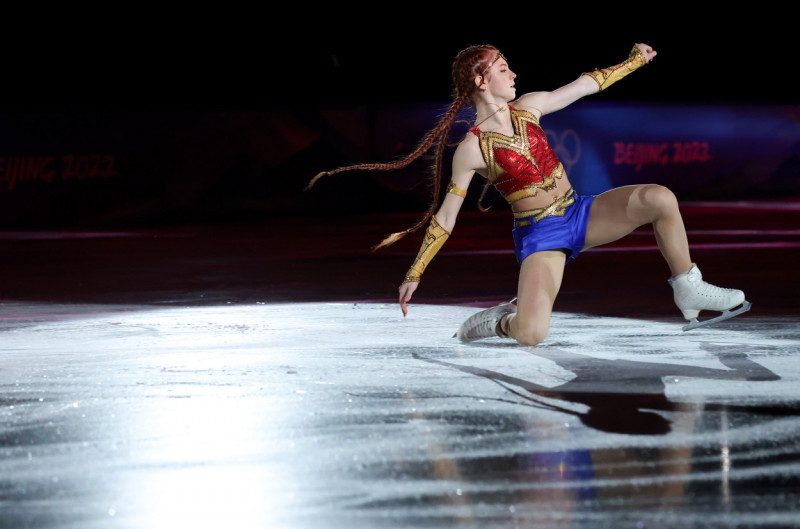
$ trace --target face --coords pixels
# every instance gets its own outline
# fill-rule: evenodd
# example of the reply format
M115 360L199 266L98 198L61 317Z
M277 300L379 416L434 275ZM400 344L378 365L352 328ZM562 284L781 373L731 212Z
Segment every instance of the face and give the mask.
M507 95L512 100L516 93L515 84L516 74L510 70L508 62L500 56L490 70L491 78L489 81L492 89L498 92L498 95Z
M510 70L506 59L499 55L487 73L484 81L487 85L487 89L497 96L510 100L514 99L516 93L515 82L516 74Z

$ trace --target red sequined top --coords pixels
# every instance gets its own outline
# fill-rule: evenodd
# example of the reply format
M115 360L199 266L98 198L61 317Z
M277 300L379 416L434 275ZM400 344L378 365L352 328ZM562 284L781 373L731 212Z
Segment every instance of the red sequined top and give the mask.
M564 176L565 172L563 166L547 140L545 133L532 113L524 110L517 110L509 104L514 132L513 137L492 131L482 131L476 127L470 129L479 139L483 157L489 169L488 179L510 204L524 198L535 196L539 189L549 190L555 187L555 179Z

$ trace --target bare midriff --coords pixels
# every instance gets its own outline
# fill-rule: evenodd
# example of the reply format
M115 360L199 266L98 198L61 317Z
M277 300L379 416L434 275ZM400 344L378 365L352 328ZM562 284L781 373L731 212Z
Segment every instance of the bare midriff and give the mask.
M535 209L544 208L550 205L558 199L565 195L572 187L566 175L556 180L555 186L549 190L539 189L536 195L519 199L511 204L511 211L518 212Z

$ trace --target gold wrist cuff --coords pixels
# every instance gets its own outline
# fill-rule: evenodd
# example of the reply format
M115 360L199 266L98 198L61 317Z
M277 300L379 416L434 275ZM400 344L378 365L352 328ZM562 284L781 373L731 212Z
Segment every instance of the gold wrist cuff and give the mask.
M461 197L465 198L467 194L467 190L457 187L453 181L450 181L447 187L447 193L451 193Z
M434 216L431 220L426 232L419 252L414 262L405 276L403 283L412 282L419 282L422 274L427 266L449 237L450 233L442 227Z
M598 84L601 91L607 88L637 69L646 64L646 59L643 53L635 45L629 55L627 60L614 66L589 72L585 72L581 75L586 75L592 77Z

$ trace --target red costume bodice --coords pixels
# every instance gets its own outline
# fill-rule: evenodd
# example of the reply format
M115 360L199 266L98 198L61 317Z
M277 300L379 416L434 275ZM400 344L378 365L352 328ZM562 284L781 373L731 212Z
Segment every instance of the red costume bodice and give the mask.
M555 187L555 178L561 178L565 173L563 166L550 145L542 128L533 114L524 110L518 110L509 105L514 133L513 137L492 131L483 132L477 126L470 129L479 139L483 157L489 169L488 179L509 203L528 197L536 196L539 189L549 190Z

